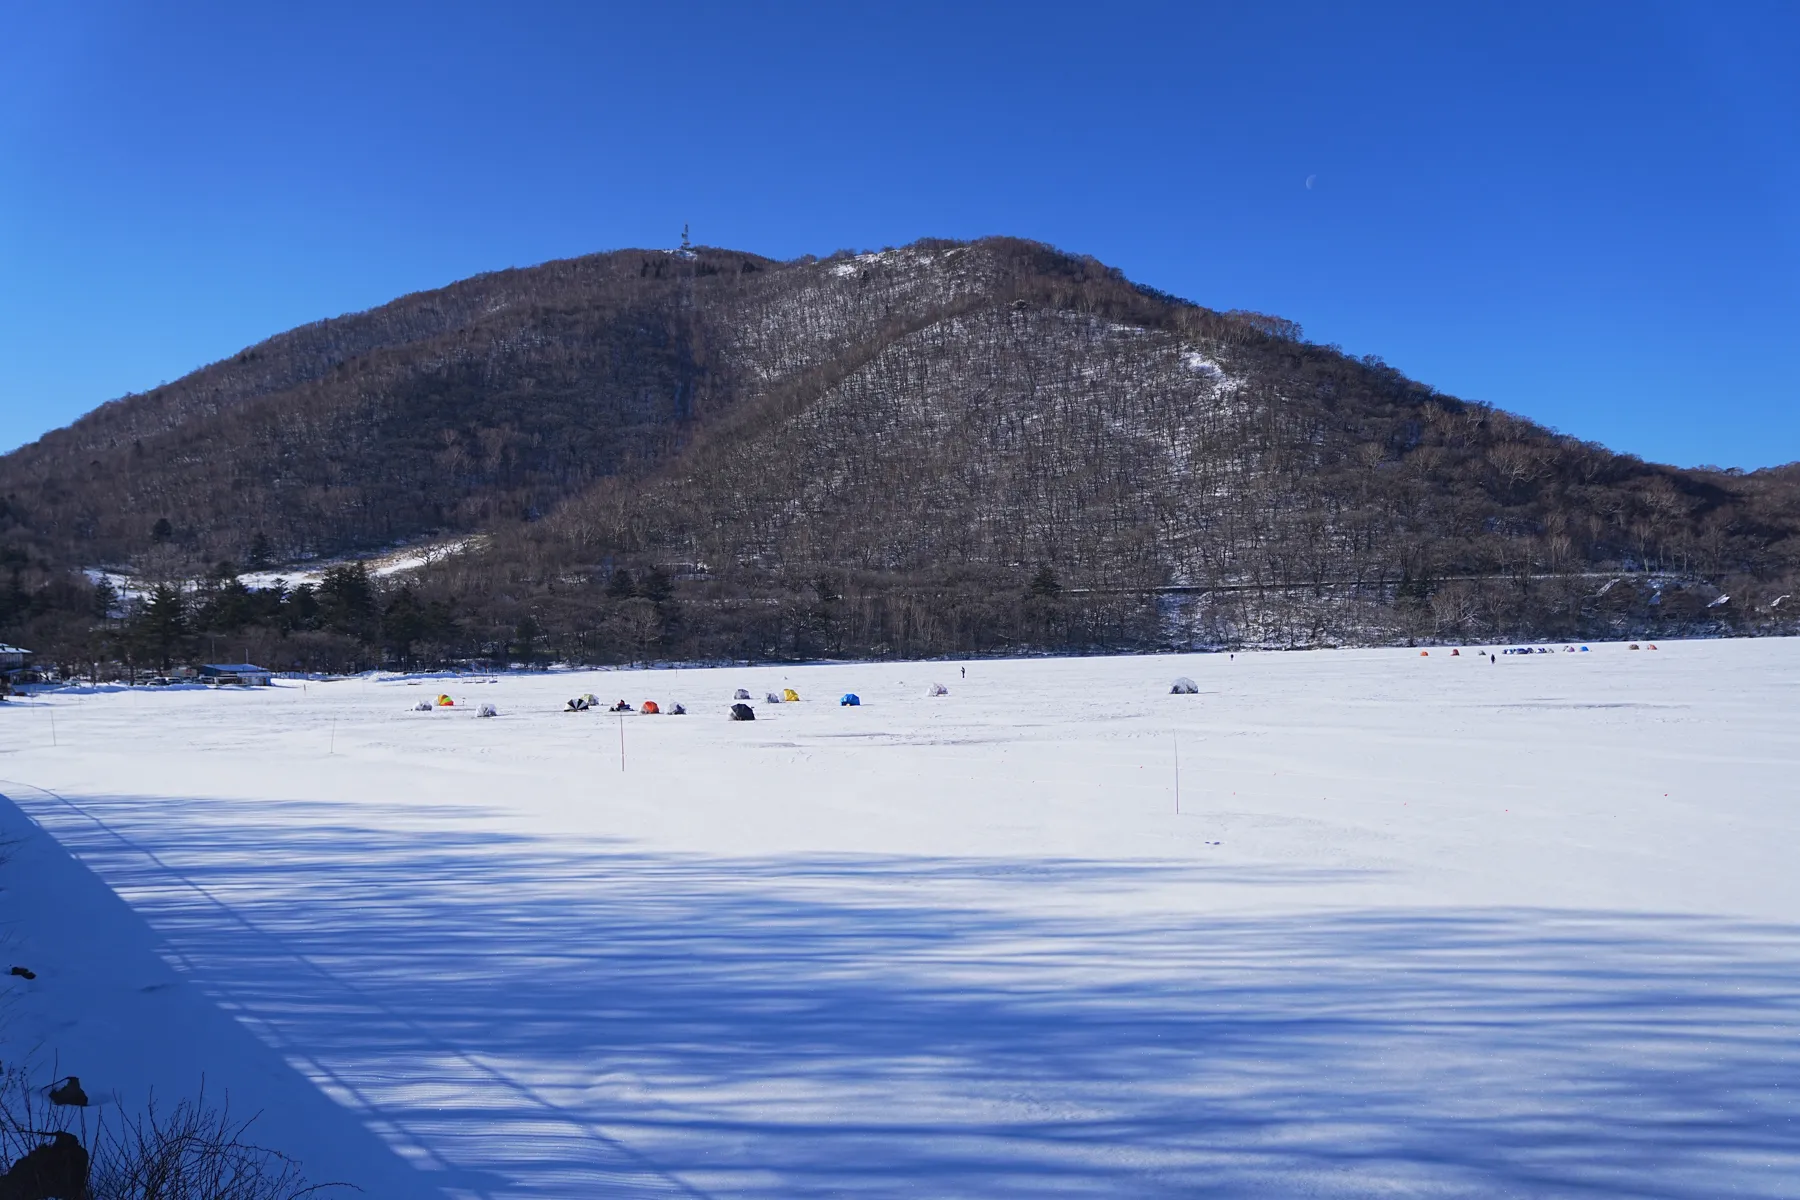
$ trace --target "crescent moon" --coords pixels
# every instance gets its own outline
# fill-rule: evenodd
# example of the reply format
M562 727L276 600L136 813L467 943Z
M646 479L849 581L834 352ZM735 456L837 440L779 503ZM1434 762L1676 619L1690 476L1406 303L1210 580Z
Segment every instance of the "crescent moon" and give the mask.
M1314 189L1314 185L1317 178L1316 174L1307 175L1304 185L1306 189L1310 190Z

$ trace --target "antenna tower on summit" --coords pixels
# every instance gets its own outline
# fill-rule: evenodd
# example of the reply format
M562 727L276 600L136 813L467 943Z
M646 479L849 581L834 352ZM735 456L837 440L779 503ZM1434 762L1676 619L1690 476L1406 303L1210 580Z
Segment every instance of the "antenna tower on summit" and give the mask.
M684 222L681 243L678 253L683 257L692 257L693 253L689 233L689 225Z

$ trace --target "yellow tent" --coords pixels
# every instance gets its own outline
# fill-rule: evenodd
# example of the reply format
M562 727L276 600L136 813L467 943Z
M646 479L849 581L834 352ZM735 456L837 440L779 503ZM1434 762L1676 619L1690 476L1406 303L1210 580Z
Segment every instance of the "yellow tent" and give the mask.
M783 691L783 700L786 702L796 702L800 700L800 697L794 689L788 688Z
M448 707L454 705L453 700L446 694L440 694L436 702L438 706Z

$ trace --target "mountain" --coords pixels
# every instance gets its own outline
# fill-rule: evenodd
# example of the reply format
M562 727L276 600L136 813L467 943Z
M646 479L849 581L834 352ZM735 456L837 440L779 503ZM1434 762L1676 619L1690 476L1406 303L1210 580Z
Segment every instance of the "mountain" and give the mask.
M1306 342L1294 323L1253 313L1213 311L1132 283L1100 262L1010 238L780 262L735 250L621 251L486 275L280 335L157 390L116 400L0 460L0 551L14 574L0 628L84 656L180 657L200 630L226 629L280 665L470 656L617 658L904 654L1697 632L1789 631L1800 560L1800 466L1748 473L1651 465L1432 389L1374 360ZM234 582L237 566L296 565L458 535L469 549L412 572L359 581L345 568L300 597ZM103 565L146 581L203 580L164 608L154 654L142 642L147 621L69 572Z

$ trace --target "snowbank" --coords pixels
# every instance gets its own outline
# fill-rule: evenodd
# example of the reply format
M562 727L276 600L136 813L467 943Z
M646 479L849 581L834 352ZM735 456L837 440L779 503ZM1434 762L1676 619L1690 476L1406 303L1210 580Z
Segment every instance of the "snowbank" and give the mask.
M282 1056L288 1055L312 1071L328 1070L246 1011L242 1025L204 995L191 978L191 966L95 876L33 823L5 796L0 796L0 897L6 916L0 954L36 977L0 976L0 1061L28 1064L44 1080L76 1073L93 1103L85 1121L112 1120L138 1112L154 1092L162 1106L198 1095L253 1123L251 1139L300 1160L312 1182L351 1181L372 1196L441 1197L442 1193L366 1128L355 1111L334 1103ZM5 792L33 791L41 804L56 805L55 797L6 780Z

